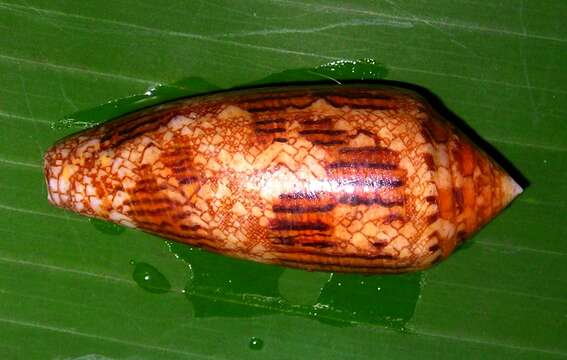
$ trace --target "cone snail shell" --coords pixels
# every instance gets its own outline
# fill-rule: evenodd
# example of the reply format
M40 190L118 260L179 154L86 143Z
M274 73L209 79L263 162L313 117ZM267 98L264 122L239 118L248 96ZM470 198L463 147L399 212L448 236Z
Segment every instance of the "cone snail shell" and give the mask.
M45 173L50 203L89 216L104 219L227 255L261 262L314 270L371 273L396 273L424 269L450 255L456 247L508 205L523 190L498 165L437 113L423 98L408 90L394 87L335 86L269 88L237 91L183 99L136 112L68 137L54 145L45 155Z

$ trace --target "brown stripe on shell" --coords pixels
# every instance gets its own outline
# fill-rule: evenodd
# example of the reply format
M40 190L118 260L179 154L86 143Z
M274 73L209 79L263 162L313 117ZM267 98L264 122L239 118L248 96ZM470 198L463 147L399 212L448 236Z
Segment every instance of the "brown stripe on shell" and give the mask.
M429 251L434 252L440 250L440 247L438 243L436 243L432 245L428 248Z
M137 118L130 116L130 121L126 122L113 121L103 125L108 129L101 138L101 149L110 149L118 147L126 142L133 140L146 133L155 131L169 121L173 117L175 116L175 112L171 110L164 110L155 114L151 113L141 117Z
M344 195L339 198L339 203L354 206L366 205L367 206L374 205L378 205L386 207L403 206L404 204L404 199L390 200L386 200L382 199L379 195L367 196L363 196L351 194L349 195Z
M449 140L450 132L448 128L449 124L443 124L438 121L429 118L422 122L423 129L429 136L427 137L432 139L438 143L444 143Z
M384 221L385 224L389 224L396 221L406 222L407 220L405 215L398 213L394 213L396 212L388 214L388 215Z
M346 130L341 130L321 129L310 129L308 130L303 130L299 131L300 136L301 135L320 135L337 136L346 134Z
M343 169L347 168L354 169L379 169L392 170L397 168L399 166L396 164L381 163L369 162L353 162L339 161L328 164L326 168L330 170L331 169Z
M257 128L254 130L258 133L264 133L268 134L281 133L286 132L286 129L282 127L278 127L274 128Z
M454 188L453 190L453 194L455 202L455 206L456 214L461 214L463 210L464 206L464 198L462 188Z
M278 220L274 220L270 225L270 229L274 231L308 231L312 230L319 231L325 231L330 229L330 225L321 221L307 222L282 221Z
M310 118L299 121L302 126L328 126L332 124L333 122L333 118L328 116L317 119L312 119Z
M424 268L410 265L395 265L391 263L385 263L380 265L366 266L356 266L348 264L323 264L313 261L305 262L304 260L298 261L278 259L278 264L289 267L303 269L309 271L321 271L338 272L370 274L382 273L383 274L392 273L390 274L400 273L418 270Z
M436 167L434 159L432 155L428 153L422 155L425 163L429 171L434 171L436 170Z
M437 200L437 197L435 196L429 195L431 196L428 196L424 199L430 204L436 204Z
M319 205L299 207L279 205L274 205L271 210L276 213L311 213L326 212L330 211L334 209L336 205L334 204L329 204L325 205Z
M326 259L331 260L343 260L345 259L353 261L384 260L393 260L397 258L393 255L387 254L372 254L342 253L337 252L333 250L325 250L321 251L317 249L311 249L299 248L295 247L293 248L282 248L278 258L284 257L290 259L294 256L300 257L301 256L320 256Z
M277 119L258 120L253 123L257 126L258 126L270 124L277 124L286 123L287 121L286 119L280 118L275 118Z
M270 112L280 112L288 108L292 108L298 110L304 109L310 106L315 100L315 98L303 96L296 96L298 97L276 98L269 98L253 101L241 101L237 103L238 106L249 112L257 114L257 113Z
M428 224L432 224L438 220L440 218L439 213L433 213L435 214L428 215L426 218L426 223Z
M311 142L315 145L327 146L331 146L342 145L346 143L346 141L340 140L332 140L328 141L322 140L315 140Z
M320 241L316 242L314 241L312 242L305 242L301 243L301 246L304 247L309 247L321 249L325 249L333 247L337 246L336 245L335 243L327 241Z
M372 97L361 97L355 96L351 97L347 97L340 95L329 95L325 97L327 102L336 107L340 107L347 106L353 109L359 109L382 110L391 110L399 108L395 101L388 100Z
M379 270L383 272L399 272L407 268L412 268L411 263L407 263L399 262L395 259L374 259L370 260L346 258L330 258L320 255L314 255L288 254L288 256L279 255L277 258L279 263L294 267L313 269L322 269L328 271L363 272L376 272Z
M346 147L339 149L339 152L343 154L348 153L364 153L364 155L368 155L368 153L381 153L383 152L391 155L392 156L396 156L399 154L398 153L392 150L378 146L364 146L362 147Z

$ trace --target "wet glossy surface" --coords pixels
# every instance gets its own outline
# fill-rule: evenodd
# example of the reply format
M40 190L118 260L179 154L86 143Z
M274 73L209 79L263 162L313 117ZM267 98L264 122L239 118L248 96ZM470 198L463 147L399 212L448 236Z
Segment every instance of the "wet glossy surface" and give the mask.
M187 264L187 279L184 291L187 300L192 304L194 316L199 318L216 317L248 317L272 314L282 314L307 317L337 326L351 326L362 323L375 324L399 330L404 330L405 325L411 318L420 295L423 278L420 273L401 276L370 276L313 272L250 263L242 260L228 259L177 243L169 243L170 252Z
M158 269L147 263L131 261L131 263L134 267L132 277L137 284L143 289L151 293L165 293L169 291L171 287L169 282L164 275L160 273Z

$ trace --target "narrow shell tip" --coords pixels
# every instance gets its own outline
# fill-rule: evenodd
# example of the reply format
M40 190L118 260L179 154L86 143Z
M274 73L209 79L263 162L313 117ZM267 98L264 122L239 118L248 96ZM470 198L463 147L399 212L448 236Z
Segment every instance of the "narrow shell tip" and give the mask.
M502 184L504 192L507 196L504 196L504 204L502 205L506 206L523 192L523 189L513 178L509 176L505 176L503 179L503 184Z

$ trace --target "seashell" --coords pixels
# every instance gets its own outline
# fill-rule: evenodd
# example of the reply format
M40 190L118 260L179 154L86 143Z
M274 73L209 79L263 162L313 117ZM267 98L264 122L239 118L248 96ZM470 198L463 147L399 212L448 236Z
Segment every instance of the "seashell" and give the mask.
M491 159L444 119L423 99L411 91L394 87L349 85L271 88L236 91L183 99L136 112L66 138L54 145L45 155L45 172L49 201L56 206L89 216L104 219L226 255L261 262L313 270L370 273L397 273L424 269L449 256L456 247L494 217L522 191L521 187Z

